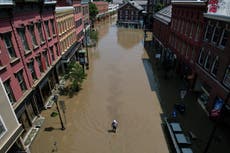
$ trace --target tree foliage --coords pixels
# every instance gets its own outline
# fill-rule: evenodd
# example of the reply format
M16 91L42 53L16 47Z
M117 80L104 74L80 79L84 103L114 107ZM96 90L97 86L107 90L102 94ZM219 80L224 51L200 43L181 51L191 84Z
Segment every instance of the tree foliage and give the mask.
M164 5L162 3L158 2L155 6L154 8L154 12L158 12L159 10L163 9Z
M93 22L96 18L97 14L99 13L98 9L94 3L90 2L89 3L89 12L90 20Z
M71 82L70 87L73 91L78 91L80 88L82 83L86 76L82 67L79 63L75 62L70 62L68 65L68 71L64 78L67 80L67 79Z

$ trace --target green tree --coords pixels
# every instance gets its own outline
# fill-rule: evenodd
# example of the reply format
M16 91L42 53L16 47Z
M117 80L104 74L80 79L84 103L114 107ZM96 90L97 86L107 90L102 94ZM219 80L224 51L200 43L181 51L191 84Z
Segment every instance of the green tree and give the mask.
M94 27L94 23L96 19L97 14L99 13L98 9L94 3L90 2L89 3L89 14L92 25L93 29Z
M163 9L164 5L162 3L158 2L154 7L154 11L157 12L162 9Z
M86 74L85 74L83 69L81 65L79 63L75 62L70 62L68 65L68 70L67 75L66 73L64 77L67 81L67 79L69 80L71 84L70 85L71 92L74 91L79 91L82 83L85 78L86 78Z

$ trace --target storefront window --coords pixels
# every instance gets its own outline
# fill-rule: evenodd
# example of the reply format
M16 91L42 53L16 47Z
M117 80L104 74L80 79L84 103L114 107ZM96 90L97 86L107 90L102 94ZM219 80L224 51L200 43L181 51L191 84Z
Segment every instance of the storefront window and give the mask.
M19 121L22 125L24 130L22 134L23 137L25 137L27 132L28 132L31 127L29 121L28 116L27 118L26 112L23 112L20 118L19 117Z
M35 114L34 109L31 103L32 102L29 102L26 104L27 108L28 116L29 116L32 121L34 119L36 115Z

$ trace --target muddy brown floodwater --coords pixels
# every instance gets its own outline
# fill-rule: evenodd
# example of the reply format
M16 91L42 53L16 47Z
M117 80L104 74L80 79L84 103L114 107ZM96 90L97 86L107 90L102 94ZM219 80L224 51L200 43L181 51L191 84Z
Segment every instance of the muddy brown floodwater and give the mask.
M143 46L143 31L139 30L120 28L116 27L115 16L110 18L95 25L99 33L99 40L97 46L89 50L90 68L87 72L89 74L83 84L82 89L78 94L71 98L62 96L60 99L65 101L66 107L66 130L60 130L60 124L58 117L52 118L49 114L56 109L55 106L49 110L42 111L42 115L46 117L45 122L36 138L31 146L31 153L48 153L52 152L65 153L169 153L168 148L166 143L161 125L161 116L162 111L157 98L156 93L151 90L145 68L142 60L148 58ZM114 118L119 122L117 133L108 132L111 128L111 123ZM44 130L51 127L51 131ZM55 148L54 141L57 144Z

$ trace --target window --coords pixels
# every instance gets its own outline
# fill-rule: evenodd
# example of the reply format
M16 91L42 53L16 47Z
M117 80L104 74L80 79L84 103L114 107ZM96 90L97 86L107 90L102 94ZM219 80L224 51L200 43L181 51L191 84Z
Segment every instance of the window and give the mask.
M225 75L223 80L223 84L229 89L230 89L230 65L229 65L226 70Z
M180 30L182 31L180 31L182 35L183 33L185 21L182 21L181 25L181 29Z
M198 41L200 34L200 26L198 24L195 36L195 41Z
M43 53L43 55L45 58L46 67L49 67L49 63L47 51Z
M217 56L214 61L211 69L211 75L212 73L215 77L216 75L218 70L219 64L219 57Z
M215 26L212 38L212 41L215 45L217 43L221 34L221 26L220 28L217 21L217 25Z
M205 41L210 41L212 37L213 31L213 24L212 26L210 22L209 22L206 28L206 30L204 38Z
M44 72L44 71L41 60L41 56L40 56L36 58L39 68L40 72Z
M7 129L5 125L1 116L0 117L0 139L4 136L7 131Z
M19 83L20 87L22 91L26 91L27 89L24 79L23 75L23 71L22 70L20 71L16 74L16 77Z
M204 66L206 70L209 70L211 65L211 59L210 52L209 52L205 60L205 62Z
M224 29L222 33L219 45L222 47L225 47L229 36L230 31L228 30L230 29Z
M179 32L181 24L182 21L180 19L178 22L177 31Z
M191 27L190 33L189 36L191 39L193 35L194 24L192 22Z
M33 79L34 80L38 79L37 78L34 67L34 62L33 61L29 63L28 66L29 69L31 73L31 75Z
M45 21L46 32L48 36L48 38L52 37L50 35L49 22L47 21Z
M204 56L205 52L204 54L204 48L202 48L200 52L200 54L198 62L200 65L203 65L204 61Z
M34 47L38 46L36 38L34 31L34 25L30 25L29 28L30 34L32 39L33 47Z
M23 28L19 29L18 28L18 32L22 42L22 44L26 53L27 52L30 50L29 47L25 34L25 29Z
M195 58L195 48L192 48L191 59L192 62Z
M189 33L189 22L186 23L185 33L186 37Z
M15 97L14 97L12 89L10 85L10 80L8 80L4 82L4 86L9 99L12 104L15 102Z
M43 43L44 41L44 39L42 31L41 22L37 23L37 26L40 38L40 42Z
M10 57L11 58L15 58L16 56L14 48L12 44L11 35L10 33L6 33L8 34L4 34L3 37L5 44L7 51L8 49L8 53Z
M50 50L52 61L56 60L55 59L53 47L54 46L50 47Z
M185 57L188 58L189 51L190 49L189 45L188 45L186 50Z

